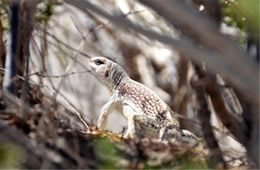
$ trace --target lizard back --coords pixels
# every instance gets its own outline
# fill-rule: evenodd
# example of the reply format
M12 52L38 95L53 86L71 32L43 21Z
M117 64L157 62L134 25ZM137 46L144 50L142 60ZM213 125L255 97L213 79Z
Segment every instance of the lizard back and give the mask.
M129 79L130 80L124 83L125 84L120 84L117 89L119 94L121 98L127 102L132 102L135 106L137 108L146 115L151 118L155 120L159 123L163 125L168 124L179 126L178 122L172 113L173 113L166 103L156 94L151 90L145 86L133 80Z

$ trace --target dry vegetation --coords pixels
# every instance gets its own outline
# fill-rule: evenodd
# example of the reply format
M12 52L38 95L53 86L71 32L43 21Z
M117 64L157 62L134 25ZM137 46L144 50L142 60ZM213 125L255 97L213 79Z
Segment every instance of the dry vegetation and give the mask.
M188 169L217 168L259 168L259 11L259 0L209 0L167 0L163 2L156 0L97 0L93 1L81 0L0 0L0 87L0 168L25 168L44 169L51 168L60 169L77 168L86 169L103 168L144 169L151 168ZM188 149L181 145L164 143L148 139L126 139L122 137L126 127L126 121L122 116L116 113L111 116L107 131L99 131L95 126L101 108L109 97L108 92L89 71L87 62L91 56L108 56L124 67L131 78L144 84L157 93L177 113L182 128L190 130L199 137L200 144L192 149Z

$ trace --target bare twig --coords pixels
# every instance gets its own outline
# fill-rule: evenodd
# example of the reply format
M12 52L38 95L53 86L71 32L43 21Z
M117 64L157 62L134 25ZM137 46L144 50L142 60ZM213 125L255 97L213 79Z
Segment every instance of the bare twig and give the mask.
M65 96L61 94L59 90L56 89L52 82L51 83L52 89L47 86L43 86L45 87L49 90L55 94L56 92L56 95L60 94L63 98L68 106L70 106L76 113L76 114L80 120L86 128L86 131L90 130L89 129L88 125L84 119L83 117L83 113L79 110L78 110L76 106L71 103ZM66 77L70 75L80 73L78 72L72 72L70 73L66 73L62 75L54 76L50 76L42 75L42 76L47 78L50 79L51 77L53 78L57 78L61 77L62 78ZM41 74L42 73L36 72L29 75L31 76L36 75L41 76ZM80 72L81 73L85 72L89 72L89 70L84 71ZM53 99L52 97L52 102L49 102L52 104L54 100ZM76 58L74 61L74 62L78 62ZM40 54L39 48L37 48L37 49ZM83 66L86 70L88 68L86 68ZM37 47L36 43L35 46Z
M22 98L25 102L27 101L27 97L29 86L28 81L29 67L30 49L30 37L33 29L33 25L32 23L36 9L36 6L38 2L37 0L35 1L23 1L22 5L22 9L24 12L24 13L22 17L21 23L23 26L23 42L24 40L23 47L23 51L25 59L25 78L26 80L24 81L23 86Z
M41 111L41 112L46 113L48 109L42 110L36 110L33 108L32 108L21 100L12 95L13 94L7 93L2 94L10 101L14 104L19 108L27 108L26 112L27 111L29 113L33 113ZM76 114L82 123L86 128L86 131L90 130L89 129L87 122L85 121L83 117L84 113L83 113L73 104L60 92L59 91L59 95L63 98L65 102L70 108L74 110ZM44 87L45 87L49 90L53 92L54 92L58 91L56 89L52 90L52 89L45 85ZM27 80L23 77L19 76L16 76L20 79L24 81ZM0 70L3 70L4 72L4 69L0 68ZM36 84L34 82L34 85L36 85ZM41 85L37 85L38 87L39 86ZM13 112L16 113L18 112ZM32 81L31 83L33 83Z
M74 110L78 117L85 127L86 128L86 132L89 132L89 127L86 121L83 117L84 113L82 112L78 109L77 108L74 104L70 102L70 100L65 97L62 93L59 93L60 96L64 99L66 104L71 108Z
M72 72L59 75L51 75L41 74L41 72L35 72L28 75L31 76L35 76L33 75L39 76L45 78L58 78L67 77L73 75L80 74L89 73L90 71L91 70L86 70L84 71Z
M43 29L39 26L36 28L43 30L41 31L45 31L47 35L57 42L58 43L63 46L74 52L75 52L78 50L74 48L69 45L56 37L56 36L47 31ZM81 51L79 52L80 54L81 55L85 57L90 58L90 55L87 54ZM35 33L36 35L42 38L43 38L43 36L39 34ZM47 43L52 43L52 42L47 40L49 42Z

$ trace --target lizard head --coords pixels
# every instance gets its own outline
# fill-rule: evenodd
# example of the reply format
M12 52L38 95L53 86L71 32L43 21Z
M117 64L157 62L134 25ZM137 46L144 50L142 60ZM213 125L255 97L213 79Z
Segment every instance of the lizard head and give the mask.
M108 76L113 64L111 61L104 57L93 57L89 59L89 63L92 73L93 71L96 75L101 77L102 78L106 78Z
M105 57L93 57L89 59L89 63L90 67L91 70L98 79L106 86L111 90L113 89L120 84L120 83L124 78L128 78L127 74L126 73L121 66L116 63L113 61Z

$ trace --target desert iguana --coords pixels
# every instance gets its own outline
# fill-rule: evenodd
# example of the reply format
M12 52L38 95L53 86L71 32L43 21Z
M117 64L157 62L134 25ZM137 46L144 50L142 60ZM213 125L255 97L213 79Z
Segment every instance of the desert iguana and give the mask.
M107 87L112 94L110 99L103 107L101 111L101 115L99 117L97 127L102 130L106 127L109 115L111 114L113 110L117 108L121 108L123 114L128 121L128 129L125 136L128 137L132 137L136 136L142 138L153 138L158 139L162 141L176 141L190 146L194 146L198 143L196 136L190 132L186 130L180 130L179 123L176 118L176 115L162 99L156 94L151 90L142 84L135 81L130 78L122 67L116 63L107 58L103 57L93 57L89 59L89 63L91 70L96 77Z

